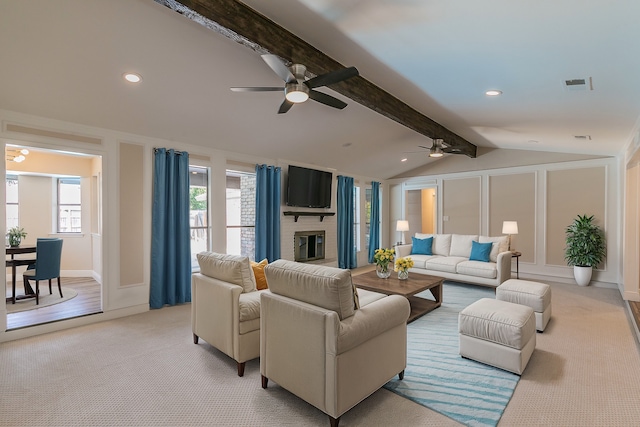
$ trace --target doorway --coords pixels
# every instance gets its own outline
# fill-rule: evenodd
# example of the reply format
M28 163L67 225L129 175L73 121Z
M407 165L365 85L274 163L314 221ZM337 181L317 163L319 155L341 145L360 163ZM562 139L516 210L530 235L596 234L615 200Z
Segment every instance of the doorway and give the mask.
M40 283L41 302L36 307L35 298L26 298L15 303L7 301L7 330L33 326L102 312L102 227L101 220L102 199L101 195L102 157L98 155L59 151L15 144L5 144L5 179L6 229L21 227L27 235L20 245L35 247L37 238L46 237L56 237L64 239L61 266L61 284L64 297L60 297L55 290L50 295L46 280ZM16 294L24 294L22 275L27 266L15 268ZM6 295L11 296L13 291L11 284L14 277L12 269L7 267L6 282ZM35 259L35 253L15 255ZM57 288L57 281L53 279L53 288Z
M408 236L412 236L416 233L435 234L437 229L437 187L406 190L405 196L406 212L405 216L409 223L409 231Z

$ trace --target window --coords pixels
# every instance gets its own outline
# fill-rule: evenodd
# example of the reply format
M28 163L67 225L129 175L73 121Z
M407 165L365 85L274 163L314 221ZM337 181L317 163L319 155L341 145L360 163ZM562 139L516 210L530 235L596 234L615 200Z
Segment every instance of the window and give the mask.
M80 178L57 178L58 208L58 233L79 233L82 231L81 224L81 189Z
M360 228L361 221L360 218L360 187L354 186L354 234L355 246L356 252L359 252L361 248L360 235L361 235Z
M227 254L246 256L255 261L255 229L256 177L255 173L248 173L228 170L226 176L226 212L227 234Z
M14 176L7 175L6 180L6 230L19 225L19 220L18 177Z
M190 165L189 172L190 220L191 252L192 264L192 268L197 270L199 266L196 255L203 251L208 251L210 248L210 231L208 201L208 189L209 185L208 176L208 168Z

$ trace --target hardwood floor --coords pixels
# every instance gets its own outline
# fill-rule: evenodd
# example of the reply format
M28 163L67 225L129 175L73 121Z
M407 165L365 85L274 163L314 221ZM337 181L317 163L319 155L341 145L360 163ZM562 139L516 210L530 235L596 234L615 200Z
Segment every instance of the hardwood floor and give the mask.
M92 278L61 278L61 286L75 289L79 295L65 302L41 308L14 313L7 314L7 330L17 329L40 324L53 322L65 319L99 313L102 311L101 300L101 285Z

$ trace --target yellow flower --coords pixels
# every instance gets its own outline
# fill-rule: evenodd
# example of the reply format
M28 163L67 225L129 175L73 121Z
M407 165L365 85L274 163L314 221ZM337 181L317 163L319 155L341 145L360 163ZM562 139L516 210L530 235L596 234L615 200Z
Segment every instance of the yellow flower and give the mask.
M400 258L396 259L394 271L406 271L414 266L414 261L409 257L402 257L404 258Z

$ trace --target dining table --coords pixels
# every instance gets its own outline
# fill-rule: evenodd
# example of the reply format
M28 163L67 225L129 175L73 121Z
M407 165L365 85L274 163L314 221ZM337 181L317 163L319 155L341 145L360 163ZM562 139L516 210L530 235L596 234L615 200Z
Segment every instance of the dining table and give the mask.
M6 268L11 267L12 271L12 293L11 297L6 297L6 302L11 301L14 305L17 300L35 297L35 292L28 282L24 282L24 294L16 296L16 268L19 266L28 266L36 263L36 258L17 258L14 256L25 254L36 253L36 245L22 245L13 247L11 246L6 246L6 255L11 257L6 259Z

